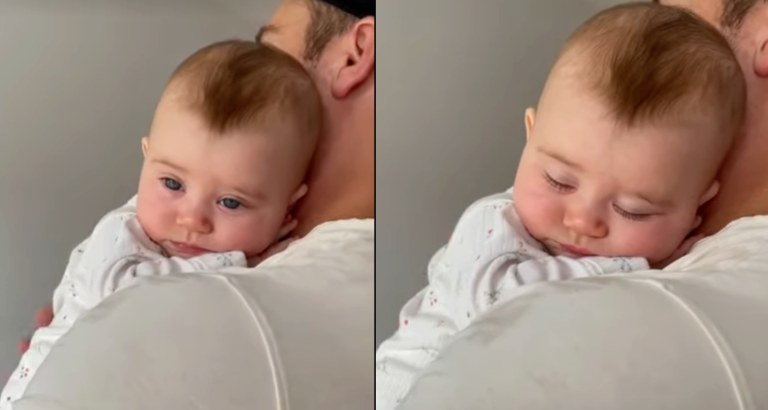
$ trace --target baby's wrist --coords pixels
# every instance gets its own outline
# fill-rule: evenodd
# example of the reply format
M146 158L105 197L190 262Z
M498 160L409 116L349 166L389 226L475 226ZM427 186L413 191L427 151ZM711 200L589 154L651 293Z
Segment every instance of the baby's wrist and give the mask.
M593 261L599 265L606 273L625 273L646 270L650 269L649 263L645 258L637 257L596 257Z
M244 253L245 252L237 251L232 251L234 252L229 252L229 254L233 263L233 266L244 267L248 266L247 265L247 259Z
M649 263L646 258L638 257L631 257L627 258L621 258L627 260L627 262L630 265L631 271L635 271L648 270L651 268Z
M247 259L244 253L240 251L231 251L227 252L210 254L209 255L213 257L219 267L247 267Z

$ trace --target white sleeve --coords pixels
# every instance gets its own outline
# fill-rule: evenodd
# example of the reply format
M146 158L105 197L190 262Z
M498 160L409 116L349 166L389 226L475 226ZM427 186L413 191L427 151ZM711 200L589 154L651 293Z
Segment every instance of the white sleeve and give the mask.
M190 258L172 257L165 256L161 248L147 236L134 212L113 212L102 220L94 230L84 251L76 272L83 282L82 287L86 290L93 306L105 297L124 287L138 277L205 271L213 271L232 266L247 267L247 261L243 252L209 253Z
M99 222L89 238L82 242L72 253L62 281L54 292L53 302L54 318L50 324L35 331L28 350L23 355L18 366L6 384L0 400L0 410L4 410L8 404L22 396L29 382L58 339L63 336L80 316L111 294L131 284L135 278L201 271L214 271L224 267L237 266L246 267L247 261L242 251L217 254L206 254L191 258L165 257L160 248L149 239L141 228L132 208L128 207L111 212Z
M48 326L37 330L31 339L29 349L25 352L16 368L6 383L0 396L0 410L10 409L11 403L22 396L35 371L40 365L55 341L70 327L74 320L65 313L69 311L86 311L86 307L78 306L77 298L69 297L75 289L72 277L73 269L79 262L88 241L88 238L82 242L72 251L62 280L54 292L53 304L54 318Z
M570 279L647 269L647 262L641 258L624 258L596 257L576 259L551 256L527 234L514 213L511 200L494 199L479 202L470 207L460 219L447 246L434 256L428 269L429 285L405 304L400 315L400 327L393 337L382 343L376 353L377 373L376 391L377 409L393 410L406 394L413 380L426 365L432 362L452 336L467 326L476 317L498 302L511 298L515 289L524 284Z

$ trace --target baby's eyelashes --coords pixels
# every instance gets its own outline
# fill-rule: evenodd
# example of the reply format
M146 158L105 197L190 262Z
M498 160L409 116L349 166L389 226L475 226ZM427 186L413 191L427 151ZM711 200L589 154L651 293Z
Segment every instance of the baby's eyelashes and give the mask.
M243 204L238 200L231 198L225 198L219 201L219 203L223 206L228 209L234 210L240 208Z

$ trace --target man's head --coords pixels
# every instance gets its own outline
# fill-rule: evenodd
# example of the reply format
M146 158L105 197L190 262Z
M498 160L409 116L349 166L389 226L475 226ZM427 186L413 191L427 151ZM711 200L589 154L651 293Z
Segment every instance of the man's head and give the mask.
M748 14L752 12L753 8L759 4L765 2L765 0L652 0L653 3L685 8L693 11L710 23L720 28L732 31L738 31Z
M310 192L297 211L300 226L298 230L300 235L321 222L337 219L357 217L373 217L374 195L374 154L375 150L374 129L374 99L375 35L374 0L284 0L274 14L268 25L261 28L256 40L286 51L305 65L317 84L325 110L323 134L309 178Z
M554 251L564 253L646 257L652 262L659 262L669 256L696 225L698 208L717 193L716 173L741 123L744 109L745 87L740 68L726 40L706 22L683 10L646 3L636 3L611 8L590 19L571 36L550 74L536 112L531 109L525 114L528 137L515 184L516 207L527 228Z
M705 221L701 232L712 235L731 221L740 217L768 213L768 170L765 165L765 157L768 150L768 3L764 0L655 0L654 2L689 9L719 28L729 39L744 73L748 92L745 118L741 133L723 167L719 177L722 187L720 195L707 205L704 211Z
M203 48L184 61L173 74L158 104L149 135L141 142L145 159L139 186L137 213L142 226L149 236L174 256L189 256L206 251L243 251L249 256L257 255L275 240L289 207L306 192L303 183L321 130L322 106L314 83L303 66L290 56L274 48L249 41L226 41Z

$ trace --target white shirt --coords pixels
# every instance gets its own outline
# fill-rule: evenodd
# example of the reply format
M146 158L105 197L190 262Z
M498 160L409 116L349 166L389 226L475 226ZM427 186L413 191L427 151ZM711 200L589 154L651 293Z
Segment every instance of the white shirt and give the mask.
M49 410L237 409L282 410L286 409L349 410L371 409L374 398L373 364L374 340L374 220L345 220L323 224L279 254L250 269L228 268L223 272L143 278L86 313L55 346L22 397L12 408L16 410L44 409Z
M136 196L123 206L110 212L99 221L90 236L73 250L62 280L54 292L53 303L54 319L48 326L38 329L32 337L29 348L6 384L0 397L0 409L6 409L8 404L20 397L55 343L66 333L80 316L113 293L135 282L136 278L171 274L218 270L222 268L236 266L244 267L248 265L243 252L209 253L191 258L168 257L159 246L148 237L140 225L136 213Z
M524 409L529 410L567 409L572 410L614 409L631 410L768 410L768 242L768 216L738 219L717 234L698 243L690 253L662 271L648 271L521 287L513 298L495 307L454 337L451 343L417 379L398 410Z
M416 375L431 362L456 333L468 326L474 319L496 304L512 297L520 286L535 283L589 277L612 273L623 273L648 269L647 261L642 258L589 257L576 259L548 254L543 246L529 235L514 210L512 190L481 199L467 209L458 222L447 246L436 253L429 263L428 270L429 285L405 304L400 313L400 328L391 338L382 343L376 353L376 409L390 410L395 408L405 395Z

